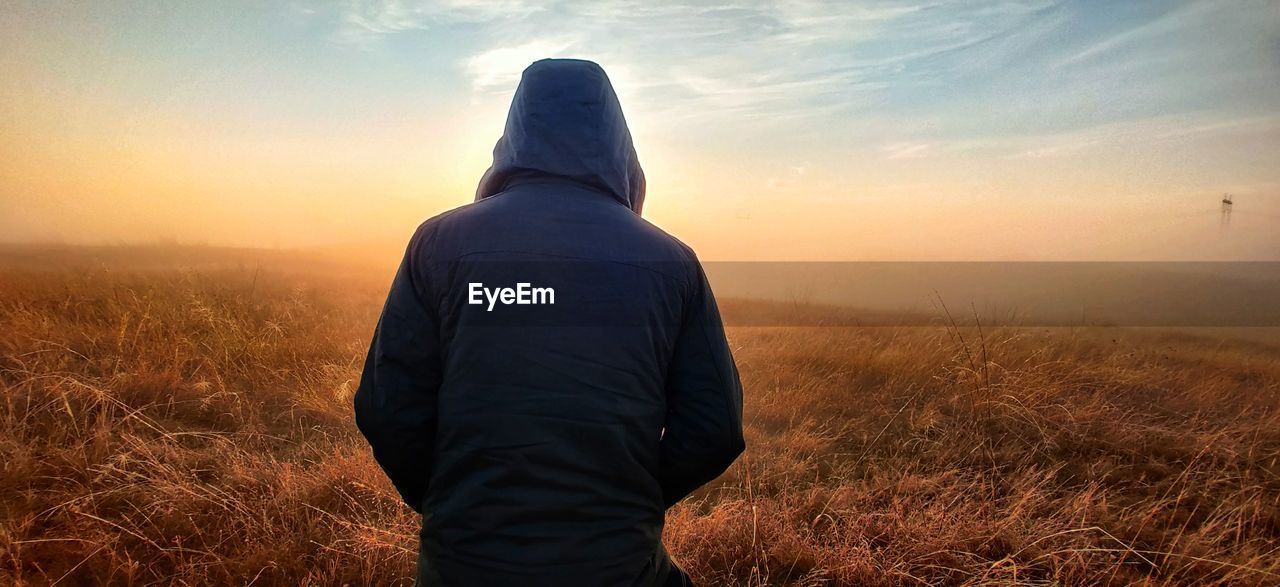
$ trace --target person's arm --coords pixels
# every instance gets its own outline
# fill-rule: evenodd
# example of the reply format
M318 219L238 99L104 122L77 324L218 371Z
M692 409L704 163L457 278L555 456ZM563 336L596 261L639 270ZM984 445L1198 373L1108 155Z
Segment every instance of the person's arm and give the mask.
M661 460L659 478L666 507L670 507L725 471L745 448L742 426L742 392L737 370L730 352L716 304L705 275L699 266L697 287L688 303L666 382L667 420L661 443Z
M415 236L395 277L372 340L354 402L356 424L371 446L376 460L392 482L407 505L420 513L432 468L437 416L437 395L442 376L437 311L423 300L424 287L414 268L415 247L419 238Z

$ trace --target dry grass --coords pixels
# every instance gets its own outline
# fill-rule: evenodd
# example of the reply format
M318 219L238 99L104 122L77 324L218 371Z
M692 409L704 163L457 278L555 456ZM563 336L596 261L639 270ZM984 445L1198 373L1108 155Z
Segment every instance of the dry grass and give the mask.
M1272 345L1156 332L960 328L733 328L730 334L747 391L748 452L723 478L668 513L667 542L674 555L704 584L1124 584L1280 584L1280 349ZM406 584L414 559L417 519L397 499L354 430L348 404L387 278L344 275L333 269L286 272L269 260L165 270L163 262L132 269L68 261L65 253L46 263L10 263L0 273L0 583ZM760 310L758 304L726 304L725 313Z

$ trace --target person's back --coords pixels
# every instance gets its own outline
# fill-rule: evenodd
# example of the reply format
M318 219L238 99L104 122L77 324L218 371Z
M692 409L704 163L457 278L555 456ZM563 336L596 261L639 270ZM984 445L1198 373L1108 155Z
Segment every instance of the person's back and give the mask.
M645 184L617 100L602 70L592 62L544 59L526 70L489 171L482 180L476 202L426 221L414 235L384 309L356 398L357 423L407 504L424 513L419 578L424 585L655 584L673 572L660 545L664 509L722 472L742 450L740 386L711 294L695 256L686 246L639 218Z

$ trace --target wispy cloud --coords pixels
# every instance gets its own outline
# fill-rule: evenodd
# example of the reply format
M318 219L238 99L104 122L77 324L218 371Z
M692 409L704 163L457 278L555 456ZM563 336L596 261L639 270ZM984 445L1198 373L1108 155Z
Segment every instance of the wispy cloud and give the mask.
M1237 17L1222 0L1194 0L1173 5L1123 5L1105 11L1055 0L1007 0L963 5L919 0L898 0L837 8L823 2L656 3L639 0L560 0L536 4L522 0L348 0L338 15L337 41L367 46L404 34L441 35L476 100L496 100L513 90L525 65L544 56L570 56L594 59L607 67L635 120L656 121L668 130L710 129L729 134L747 122L754 132L855 136L892 159L922 157L962 144L986 144L1017 136L1070 137L1020 149L1018 157L1050 157L1097 145L1085 129L1182 112L1221 109L1224 120L1266 97L1228 90L1256 86L1250 68L1268 67L1250 46L1226 38L1196 51L1181 40L1210 37L1197 22L1224 24L1257 36L1278 24L1273 10ZM1208 97L1215 82L1234 107ZM1186 64L1176 68L1170 62L1174 54Z
M932 145L928 143L903 142L884 145L881 148L888 159L899 159L914 158L923 156Z
M917 75L912 64L986 40L992 33L1014 29L1041 4L1010 1L971 9L940 8L929 3L906 1L836 10L822 2L749 2L719 5L707 3L669 4L622 0L587 2L553 2L535 6L519 0L427 2L404 0L352 0L343 8L336 37L342 42L365 44L399 33L429 29L439 24L464 22L478 25L474 38L487 43L460 64L477 92L491 92L513 82L528 61L569 49L613 67L625 68L643 82L636 106L678 118L693 112L762 118L781 117L786 119L858 103L882 89Z
M1180 6L1158 17L1121 30L1071 53L1056 63L1056 67L1065 67L1104 57L1122 48L1133 45L1160 35L1175 34L1191 20L1213 8L1215 3L1207 0L1198 0Z
M426 30L434 26L461 23L484 23L499 20L524 18L541 10L537 4L521 0L345 0L338 13L339 25L335 33L335 40L355 45L366 45L377 41L386 35L408 31Z
M993 142L1009 151L1006 157L1034 159L1072 155L1096 147L1123 148L1136 148L1213 136L1231 136L1245 134L1280 133L1280 116L1270 115L1253 117L1221 118L1204 114L1190 115L1164 116L1126 121L1049 135L1013 137Z
M544 58L561 56L564 52L575 44L576 40L570 37L555 39L535 39L517 45L492 48L466 59L465 69L472 82L473 92L480 93L508 90L517 84L521 73L531 62Z

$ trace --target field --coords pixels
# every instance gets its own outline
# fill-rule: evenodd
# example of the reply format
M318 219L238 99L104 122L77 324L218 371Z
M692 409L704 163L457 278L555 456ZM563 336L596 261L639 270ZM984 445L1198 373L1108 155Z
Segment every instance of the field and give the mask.
M732 327L729 334L746 389L747 452L722 478L668 512L666 543L700 584L793 585L1044 584L1280 584L1280 348L1273 342L1200 333L1131 329L981 328L958 319L938 327ZM416 550L417 517L399 503L351 422L351 395L390 273L294 253L184 249L24 249L4 250L0 270L0 584L409 584ZM823 310L724 300L724 314Z

